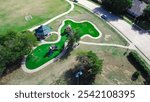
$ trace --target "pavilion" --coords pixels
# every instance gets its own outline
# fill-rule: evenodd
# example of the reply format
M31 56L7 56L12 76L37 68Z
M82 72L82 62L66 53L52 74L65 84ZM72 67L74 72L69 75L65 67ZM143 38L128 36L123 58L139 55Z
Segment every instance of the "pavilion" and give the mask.
M45 37L49 35L52 31L48 26L42 25L40 27L35 30L35 36L39 39L45 39Z

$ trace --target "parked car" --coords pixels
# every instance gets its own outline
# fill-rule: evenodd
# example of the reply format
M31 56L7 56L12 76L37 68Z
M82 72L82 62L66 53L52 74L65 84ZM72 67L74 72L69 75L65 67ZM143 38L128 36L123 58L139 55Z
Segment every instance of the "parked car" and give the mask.
M72 1L78 3L78 1L76 0Z
M107 20L107 16L103 14L102 16L101 14L101 18L105 19L106 20Z
M146 31L149 33L147 34L150 34L150 30Z

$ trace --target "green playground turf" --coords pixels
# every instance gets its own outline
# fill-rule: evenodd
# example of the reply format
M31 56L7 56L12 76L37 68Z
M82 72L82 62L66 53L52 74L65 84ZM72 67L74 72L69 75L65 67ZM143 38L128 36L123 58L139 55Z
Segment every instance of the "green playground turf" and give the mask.
M95 27L89 22L85 22L87 21L80 23L78 23L71 20L66 20L65 23L66 24L62 27L61 32L63 32L65 28L69 25L72 25L70 26L74 29L72 30L79 32L81 37L85 35L85 34L89 34L93 37L98 37L99 36L99 32L98 32L96 28L95 30Z
M26 67L31 70L35 69L39 67L49 61L58 56L62 51L65 43L68 38L66 35L62 35L61 38L61 40L57 43L53 44L55 45L58 47L58 50L53 53L49 58L47 55L47 54L49 50L49 48L52 44L46 44L39 46L35 49L27 56L26 61ZM61 33L63 33L67 25L71 25L72 29L75 31L77 30L79 32L80 36L81 37L87 34L91 35L93 37L97 37L99 36L99 32L94 27L91 23L87 22L80 23L76 23L70 20L66 20L65 23L61 29Z

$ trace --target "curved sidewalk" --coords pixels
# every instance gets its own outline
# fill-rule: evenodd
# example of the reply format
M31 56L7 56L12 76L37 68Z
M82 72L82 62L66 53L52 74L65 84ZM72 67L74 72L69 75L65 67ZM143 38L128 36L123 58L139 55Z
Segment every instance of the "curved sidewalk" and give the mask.
M128 49L135 50L135 47L131 45L127 46L119 45L120 44L116 44L102 43L97 43L87 42L82 41L78 42L81 44L90 45L103 46L107 47L106 46L110 47L114 47Z

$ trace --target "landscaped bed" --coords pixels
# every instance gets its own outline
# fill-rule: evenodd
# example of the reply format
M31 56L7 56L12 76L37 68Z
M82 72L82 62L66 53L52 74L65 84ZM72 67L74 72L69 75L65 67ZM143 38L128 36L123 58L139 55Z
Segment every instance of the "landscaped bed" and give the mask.
M55 51L54 52L52 55L48 57L47 52L48 54L49 48L52 44L46 44L39 46L28 55L26 59L26 66L27 68L32 70L37 68L49 61L58 56L62 51L64 47L64 45L68 38L67 35L61 35L61 37L60 41L52 45L56 45L58 49L59 50ZM61 30L60 32L61 34L64 33L65 28L69 25L70 25L73 30L74 31L78 31L80 35L80 37L82 37L86 35L89 35L94 38L94 37L96 38L100 36L100 31L91 23L87 21L79 23L75 22L71 20L66 20L62 23L65 23L61 26Z

